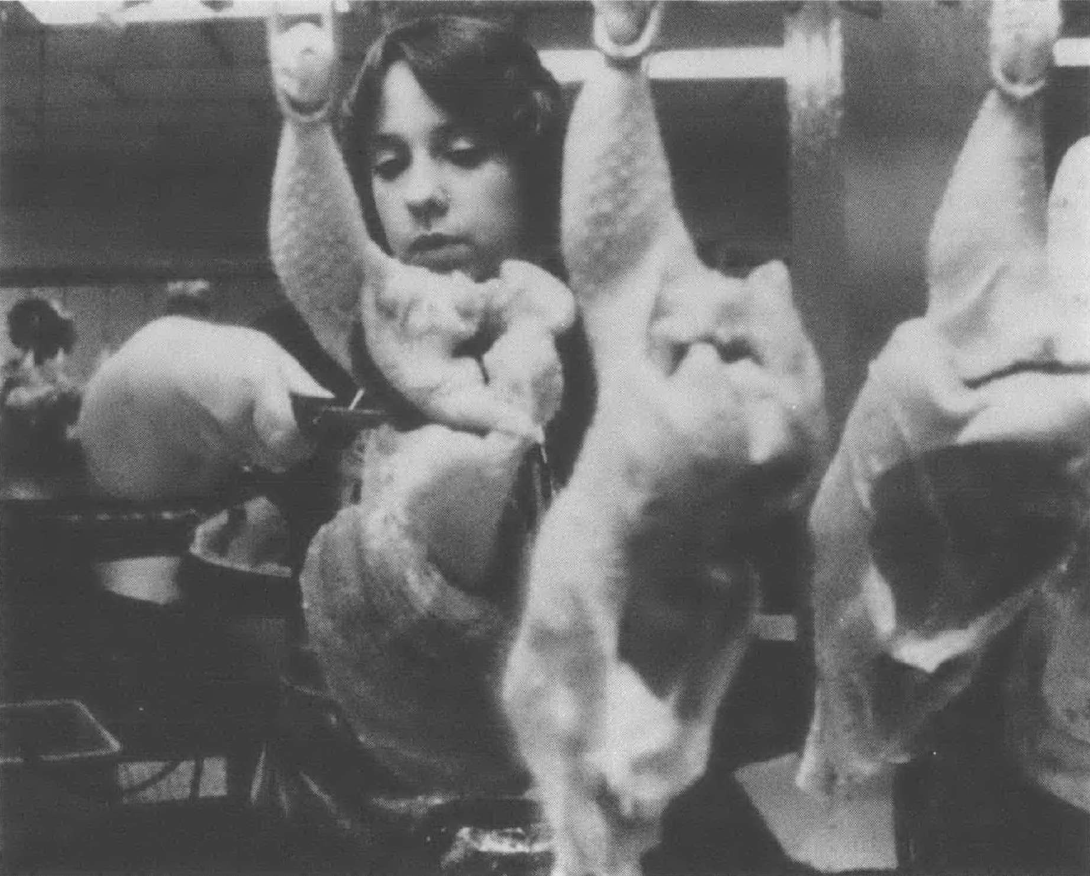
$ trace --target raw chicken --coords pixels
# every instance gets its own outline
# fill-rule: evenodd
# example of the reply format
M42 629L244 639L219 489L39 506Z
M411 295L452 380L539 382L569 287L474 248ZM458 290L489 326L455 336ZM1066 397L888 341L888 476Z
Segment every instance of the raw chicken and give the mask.
M393 260L368 237L359 202L329 125L335 54L331 18L319 26L304 22L284 31L277 19L269 25L274 85L285 119L273 185L270 224L271 255L286 292L324 348L366 388L365 372L353 368L361 324L367 353L393 387L420 410L430 422L405 432L386 425L365 436L357 502L341 510L312 540L301 577L308 636L330 691L371 756L410 787L436 795L509 792L524 775L510 752L508 729L495 703L496 674L512 621L487 587L511 584L499 537L502 526L527 526L513 497L517 476L561 401L562 379L556 340L574 322L575 306L570 290L547 272L527 262L505 260L495 278L479 284L459 274L442 275ZM472 338L487 348L480 360L454 352Z
M1028 604L1043 583L1062 578L1087 510L1087 438L1090 432L1090 315L1086 284L1090 201L1087 197L1088 141L1069 151L1047 202L1039 101L1061 19L1056 2L1005 2L994 5L991 22L991 68L994 81L965 142L933 224L928 249L929 300L925 316L900 325L870 369L810 515L817 559L813 594L818 682L814 716L798 776L800 787L829 796L912 756L912 741L927 720L967 686L988 642Z
M758 580L748 548L769 520L802 507L822 452L825 430L820 369L791 302L789 277L782 263L765 264L744 280L729 279L701 265L677 208L643 63L664 8L659 3L601 3L595 5L595 40L606 61L586 82L573 110L566 144L562 202L563 252L592 346L599 387L598 406L572 477L543 522L530 562L525 607L503 684L504 703L555 837L555 874L638 874L640 855L657 842L664 807L704 772L715 712L743 652L758 597Z
M353 356L354 328L361 320L368 353L392 386L433 421L482 432L495 429L540 440L542 428L559 405L561 376L553 340L574 322L574 303L568 288L547 272L531 264L512 260L502 264L498 277L480 284L458 273L439 275L421 267L404 265L381 250L368 236L356 193L336 143L329 120L336 69L332 19L327 17L322 26L303 21L282 32L278 18L269 23L269 49L275 91L285 119L274 175L269 226L273 262L288 297L308 323L320 344L350 373L358 373ZM512 383L540 388L544 401L527 410L523 395L505 395L498 388ZM479 336L492 346L481 362L469 355L456 355L457 347Z

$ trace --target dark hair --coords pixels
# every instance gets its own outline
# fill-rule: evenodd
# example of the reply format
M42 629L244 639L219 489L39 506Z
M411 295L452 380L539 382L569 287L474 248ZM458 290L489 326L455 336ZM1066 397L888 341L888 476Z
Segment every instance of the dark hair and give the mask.
M8 335L13 345L24 352L33 352L36 365L53 358L61 351L70 352L76 340L74 321L53 302L39 297L29 297L16 302L7 313Z
M534 240L555 258L558 237L561 160L566 121L562 89L528 42L511 30L484 20L461 16L437 15L411 21L391 29L370 48L343 105L340 121L341 147L363 208L365 221L372 238L386 249L387 243L373 200L368 148L380 107L384 77L394 63L405 60L424 92L446 113L477 131L513 157L529 212L528 221Z

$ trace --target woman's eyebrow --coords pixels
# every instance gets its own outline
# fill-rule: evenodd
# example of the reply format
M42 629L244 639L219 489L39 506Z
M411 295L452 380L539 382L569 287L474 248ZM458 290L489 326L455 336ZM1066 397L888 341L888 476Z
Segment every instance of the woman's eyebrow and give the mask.
M455 121L448 121L436 126L433 135L436 140L446 142L459 137L467 137L476 140L481 140L485 139L483 133L478 129L468 124Z
M396 149L401 147L404 143L403 138L395 134L386 132L376 132L370 139L368 152L372 153L384 149Z

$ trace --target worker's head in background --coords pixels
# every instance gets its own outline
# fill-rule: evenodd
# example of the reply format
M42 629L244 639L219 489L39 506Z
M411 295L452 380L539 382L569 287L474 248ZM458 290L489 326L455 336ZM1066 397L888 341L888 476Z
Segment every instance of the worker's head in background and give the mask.
M76 342L75 324L73 318L54 302L40 297L28 297L17 302L9 310L7 316L8 334L12 344L25 356L30 356L33 365L38 366L55 359L60 355L70 353Z

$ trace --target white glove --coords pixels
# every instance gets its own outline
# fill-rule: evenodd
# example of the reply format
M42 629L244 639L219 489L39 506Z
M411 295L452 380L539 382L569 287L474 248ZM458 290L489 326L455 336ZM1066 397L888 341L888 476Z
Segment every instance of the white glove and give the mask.
M218 325L171 315L144 326L103 363L87 383L77 431L93 482L108 495L140 500L206 496L221 488L240 467L251 465L279 472L306 458L315 449L297 430L290 395L332 396L308 375L301 365L267 335L246 327Z

